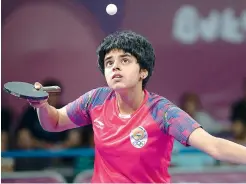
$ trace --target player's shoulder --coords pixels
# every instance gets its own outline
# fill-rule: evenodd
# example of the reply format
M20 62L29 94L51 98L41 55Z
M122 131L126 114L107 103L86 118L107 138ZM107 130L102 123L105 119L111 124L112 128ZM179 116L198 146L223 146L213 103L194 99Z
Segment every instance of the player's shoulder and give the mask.
M92 91L97 94L102 95L106 95L110 94L113 90L111 88L107 87L99 87L92 90Z
M148 100L147 105L153 109L155 108L156 109L164 109L162 108L172 106L174 105L171 101L164 97L152 92L147 92L149 93L149 97Z
M92 105L95 106L101 105L108 99L110 99L110 97L113 91L111 88L107 87L100 87L96 88L92 90L91 91L91 96L93 100L92 101Z
M148 99L147 104L149 111L149 112L154 120L157 122L162 122L163 118L163 117L167 111L174 107L178 107L175 104L166 98L155 93L149 92L149 96Z

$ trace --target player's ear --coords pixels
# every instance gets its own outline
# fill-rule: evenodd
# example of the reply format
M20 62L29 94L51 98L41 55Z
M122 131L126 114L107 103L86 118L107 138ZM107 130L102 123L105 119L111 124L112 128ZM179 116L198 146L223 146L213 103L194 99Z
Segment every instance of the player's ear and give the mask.
M145 69L141 69L140 74L141 79L144 80L148 75L148 71Z

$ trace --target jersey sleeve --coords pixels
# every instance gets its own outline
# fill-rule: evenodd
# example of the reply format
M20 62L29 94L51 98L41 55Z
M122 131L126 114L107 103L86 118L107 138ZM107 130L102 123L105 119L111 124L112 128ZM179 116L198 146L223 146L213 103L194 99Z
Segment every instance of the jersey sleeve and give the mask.
M98 94L98 89L94 89L84 94L74 101L66 105L66 109L68 117L70 118L72 122L79 126L84 126L90 124L91 124L90 109L91 111L92 106L92 102L96 95L97 92Z
M178 141L182 144L186 146L190 146L188 144L188 139L192 132L196 129L202 126L194 120L194 119L181 109L178 107L172 104L166 104L164 108L164 114L162 123L163 123L162 127L163 127L165 133L166 133L172 136Z

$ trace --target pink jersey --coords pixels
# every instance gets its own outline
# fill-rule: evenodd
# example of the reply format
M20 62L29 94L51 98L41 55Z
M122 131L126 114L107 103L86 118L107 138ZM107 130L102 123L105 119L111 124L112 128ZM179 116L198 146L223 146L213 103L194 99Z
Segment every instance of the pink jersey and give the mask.
M149 183L164 182L171 182L168 169L171 159L174 138L187 147L187 140L192 131L201 126L186 113L177 107L165 98L145 90L145 98L140 108L130 116L126 116L120 115L117 105L115 92L108 87L95 89L83 95L75 101L68 104L66 108L69 118L77 125L82 126L93 123L95 147L95 157L94 172L92 182L102 183L117 182L122 182L126 183L133 182Z

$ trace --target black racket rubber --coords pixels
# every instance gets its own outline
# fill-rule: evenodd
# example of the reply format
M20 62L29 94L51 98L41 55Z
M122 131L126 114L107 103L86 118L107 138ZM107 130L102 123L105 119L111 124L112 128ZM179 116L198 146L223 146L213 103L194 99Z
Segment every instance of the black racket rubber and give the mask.
M48 92L52 93L56 92L60 92L61 90L59 86L52 86L44 87L38 90L36 89L35 88L33 84L31 84L24 82L9 82L5 84L4 85L4 89L6 92L19 98L29 99L32 100L42 100L47 99L49 95Z

